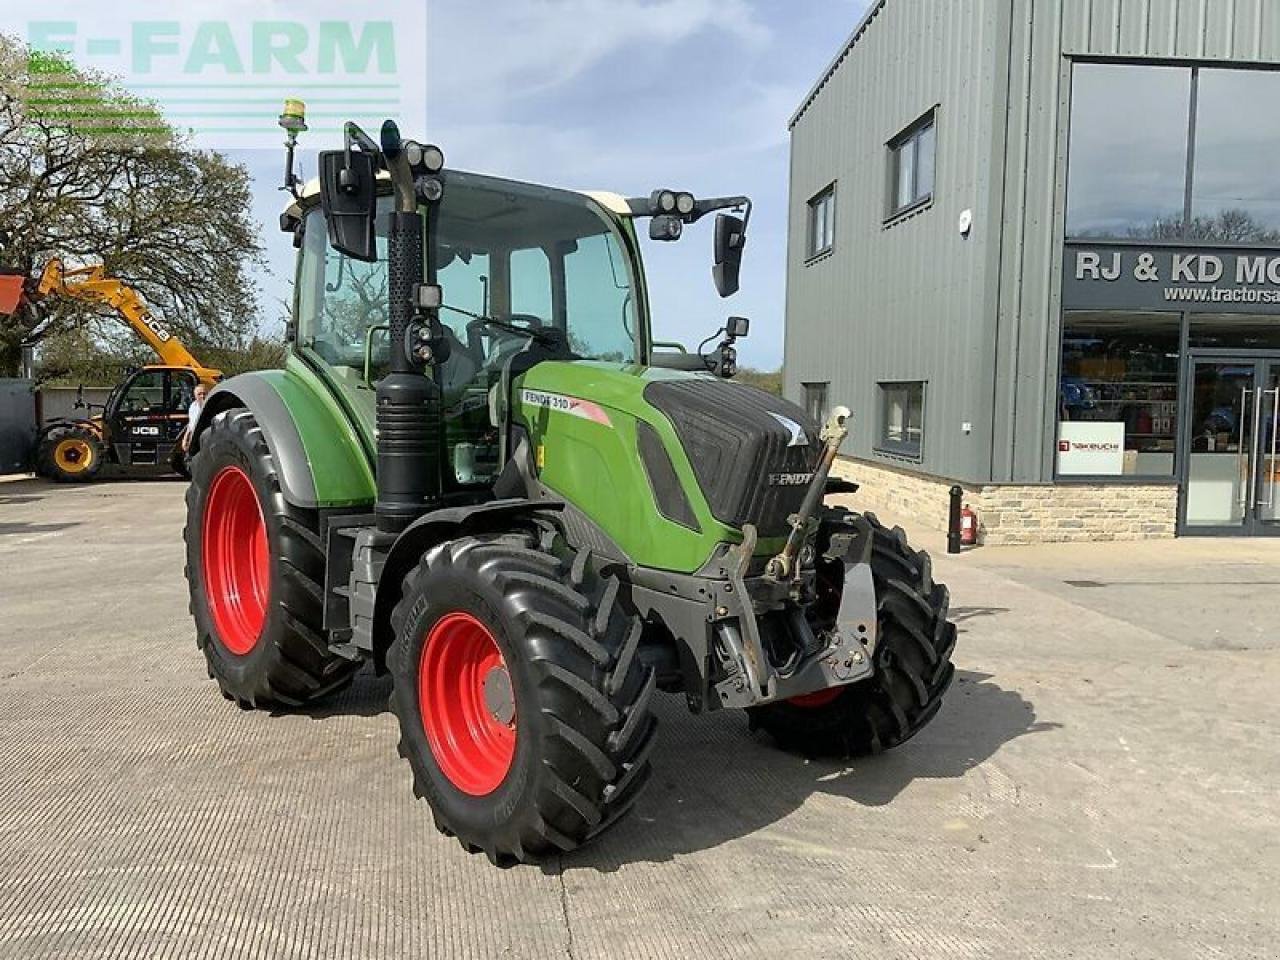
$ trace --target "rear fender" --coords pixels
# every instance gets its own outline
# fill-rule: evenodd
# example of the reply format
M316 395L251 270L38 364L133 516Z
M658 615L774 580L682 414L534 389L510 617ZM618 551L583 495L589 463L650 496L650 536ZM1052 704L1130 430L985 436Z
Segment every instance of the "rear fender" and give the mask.
M102 423L100 419L75 419L59 418L45 423L40 429L38 436L38 442L43 442L56 429L67 427L76 427L92 433L101 441L103 437Z
M283 495L288 503L303 508L344 507L372 503L377 494L372 469L359 443L354 427L331 402L317 393L322 390L289 370L270 370L239 375L221 383L209 395L192 432L191 454L198 452L203 433L220 413L237 408L249 409L261 429L276 466Z

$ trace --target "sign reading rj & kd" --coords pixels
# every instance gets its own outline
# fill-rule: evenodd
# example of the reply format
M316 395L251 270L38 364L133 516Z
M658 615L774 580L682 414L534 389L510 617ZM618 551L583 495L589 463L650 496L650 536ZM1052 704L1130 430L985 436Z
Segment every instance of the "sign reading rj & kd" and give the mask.
M64 0L52 15L33 12L20 24L31 51L28 72L28 110L107 128L114 122L126 133L137 131L137 124L119 124L124 114L90 96L93 87L68 67L116 78L127 92L157 105L166 123L195 139L198 146L222 149L278 148L282 135L275 123L285 97L305 100L316 141L332 142L348 118L375 128L384 118L395 118L410 135L422 135L426 119L426 3L402 2L357 7L337 0L229 0L213 7L146 0L104 4L99 0Z
M1100 310L1181 310L1223 313L1280 313L1280 250L1212 247L1196 248L1144 247L1124 244L1068 244L1065 253L1063 280L1063 305L1065 309Z

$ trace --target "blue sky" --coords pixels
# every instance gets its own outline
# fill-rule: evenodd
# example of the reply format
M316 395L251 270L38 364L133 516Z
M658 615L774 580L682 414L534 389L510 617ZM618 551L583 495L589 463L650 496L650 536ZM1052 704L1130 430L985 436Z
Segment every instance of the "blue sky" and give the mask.
M658 186L691 190L700 195L747 193L755 202L740 294L721 301L710 284L711 221L690 228L678 244L645 244L657 337L698 342L732 313L752 317L752 335L739 346L743 363L768 369L781 365L785 282L785 232L788 166L787 119L866 9L866 0L779 3L750 0L488 0L430 0L428 5L427 130L405 130L442 145L452 166L573 188L614 190L628 195L645 195ZM232 152L231 157L249 166L255 180L255 213L263 224L271 273L262 280L264 315L271 320L283 314L276 301L287 296L293 253L289 240L274 227L281 204L282 152ZM303 140L303 173L314 176L314 151L331 145Z

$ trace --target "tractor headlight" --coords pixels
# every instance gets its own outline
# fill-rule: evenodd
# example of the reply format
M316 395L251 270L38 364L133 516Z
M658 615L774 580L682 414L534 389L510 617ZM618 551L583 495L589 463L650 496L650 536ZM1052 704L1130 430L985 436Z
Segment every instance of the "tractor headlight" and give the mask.
M439 172L445 167L445 158L442 150L437 146L429 144L423 147L423 157L422 162L428 172L434 174Z
M655 192L652 199L657 213L670 214L676 210L677 198L675 192L668 190L660 190Z
M692 194L685 192L677 193L675 204L677 212L685 216L693 213L695 206L695 199Z

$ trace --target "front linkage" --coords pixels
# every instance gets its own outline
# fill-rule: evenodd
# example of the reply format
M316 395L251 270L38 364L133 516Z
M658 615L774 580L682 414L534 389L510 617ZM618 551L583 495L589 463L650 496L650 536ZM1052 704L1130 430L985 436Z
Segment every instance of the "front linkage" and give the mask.
M688 703L694 711L760 706L858 682L872 675L877 621L876 593L871 572L872 527L860 517L823 532L818 515L831 467L847 432L848 409L839 407L831 415L821 435L823 450L799 512L788 519L792 531L782 551L758 571L756 529L748 523L742 543L728 550L700 577L632 568L628 573L634 602L644 618L662 620L677 640ZM835 616L816 624L805 611L835 586L839 602ZM826 582L835 570L842 571L843 585Z

